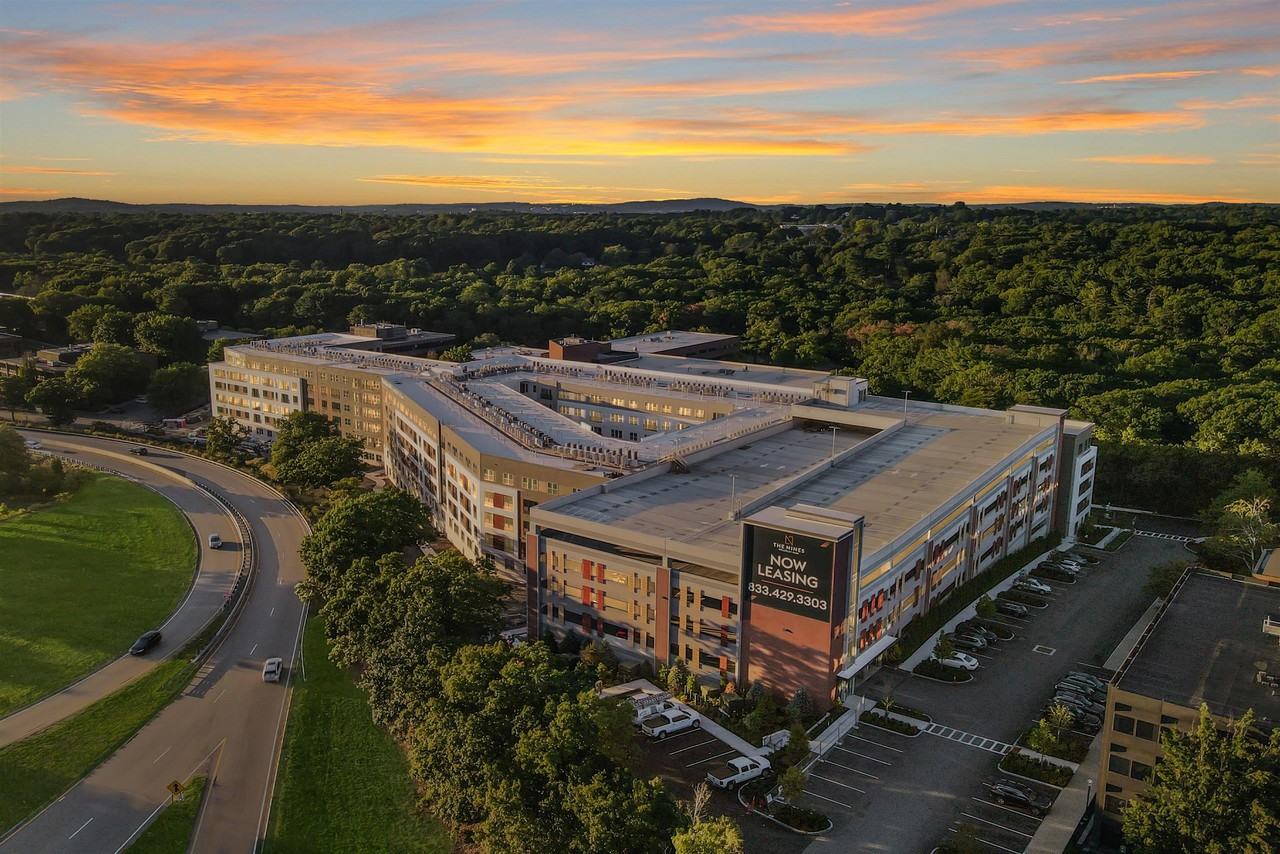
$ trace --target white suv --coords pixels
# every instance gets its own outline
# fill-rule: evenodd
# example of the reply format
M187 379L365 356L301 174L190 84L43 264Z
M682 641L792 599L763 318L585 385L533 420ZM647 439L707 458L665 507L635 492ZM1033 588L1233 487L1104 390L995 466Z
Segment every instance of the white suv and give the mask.
M653 738L660 739L693 728L699 728L701 724L700 716L696 711L679 708L673 708L647 718L642 722L641 727L645 735Z

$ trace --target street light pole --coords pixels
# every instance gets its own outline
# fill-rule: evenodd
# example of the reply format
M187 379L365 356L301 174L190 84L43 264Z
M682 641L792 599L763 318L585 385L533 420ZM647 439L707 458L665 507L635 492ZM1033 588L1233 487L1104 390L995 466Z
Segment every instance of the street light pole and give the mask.
M911 392L908 390L903 392L904 398L904 407L903 411L904 417L904 421L907 417L908 409L908 399Z
M831 453L831 458L834 459L836 452L836 435L839 428L835 425L831 425L830 428L832 436Z

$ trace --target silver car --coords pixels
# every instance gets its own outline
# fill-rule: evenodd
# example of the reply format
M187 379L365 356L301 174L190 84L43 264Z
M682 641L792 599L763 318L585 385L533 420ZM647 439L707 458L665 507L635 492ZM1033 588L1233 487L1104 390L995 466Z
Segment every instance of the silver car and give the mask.
M262 672L262 678L264 682L279 682L283 671L283 662L281 657L272 657L265 661Z

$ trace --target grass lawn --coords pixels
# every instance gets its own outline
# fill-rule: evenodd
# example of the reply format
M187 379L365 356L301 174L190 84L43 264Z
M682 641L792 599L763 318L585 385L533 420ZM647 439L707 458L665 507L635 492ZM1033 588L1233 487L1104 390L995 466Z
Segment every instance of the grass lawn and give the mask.
M182 854L187 851L199 809L201 798L207 778L200 775L190 782L182 800L172 802L138 838L128 849L129 854Z
M139 634L162 623L185 594L194 573L197 551L191 528L176 507L147 488L116 477L95 475L71 496L52 505L0 521L0 716L50 694L126 651Z
M31 816L57 797L106 759L169 702L188 684L195 671L187 656L163 662L150 672L78 713L33 736L0 749L0 834Z
M365 695L349 676L329 660L321 619L310 617L304 633L305 681L296 679L265 848L269 852L357 851L450 852L454 846L441 824L416 809L416 795L408 773L406 758L388 734L373 723Z

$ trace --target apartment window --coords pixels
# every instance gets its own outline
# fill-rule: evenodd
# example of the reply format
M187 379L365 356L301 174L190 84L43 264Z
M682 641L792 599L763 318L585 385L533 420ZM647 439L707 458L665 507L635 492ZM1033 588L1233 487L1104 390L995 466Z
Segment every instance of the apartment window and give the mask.
M484 481L489 482L496 482L496 473L493 469L485 468L482 475Z
M1157 730L1155 723L1142 720L1136 720L1134 734L1136 737L1151 741L1158 741Z
M1140 762L1134 761L1131 765L1129 776L1133 779L1140 781L1145 781L1150 778L1152 770L1151 766Z
M1128 776L1131 764L1129 760L1123 757L1113 755L1109 758L1108 767L1110 771L1121 775Z
M1129 716L1116 714L1113 719L1113 729L1117 732L1129 735L1133 735L1135 730L1135 719Z
M514 485L514 476L509 472L503 472L502 475L502 483L509 486Z
M1119 814L1123 811L1127 801L1118 797L1107 795L1104 804L1104 808L1107 812Z

